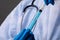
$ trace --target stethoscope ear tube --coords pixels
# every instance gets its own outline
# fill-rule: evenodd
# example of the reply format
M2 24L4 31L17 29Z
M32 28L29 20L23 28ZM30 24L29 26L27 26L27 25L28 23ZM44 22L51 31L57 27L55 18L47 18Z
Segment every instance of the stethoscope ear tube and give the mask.
M35 7L37 10L37 11L36 15L35 15L30 23L26 28L27 29L28 29L32 30L38 19L41 13L45 6L44 4L40 9L40 11L37 6L33 5L32 6L30 5L28 6L24 8L24 12L25 12L27 8L31 7Z
M32 7L36 8L38 12L38 7L35 5L34 4L35 0L33 0L31 4L31 5L26 6L23 10L24 13L27 9L27 8Z
M36 14L33 18L29 25L28 25L26 29L28 29L32 30L38 19L41 14L42 10L44 9L45 5L44 5L39 9L41 10L38 10Z
M35 5L30 5L26 6L23 10L23 12L26 12L27 8L32 7L36 8L38 11L38 7Z

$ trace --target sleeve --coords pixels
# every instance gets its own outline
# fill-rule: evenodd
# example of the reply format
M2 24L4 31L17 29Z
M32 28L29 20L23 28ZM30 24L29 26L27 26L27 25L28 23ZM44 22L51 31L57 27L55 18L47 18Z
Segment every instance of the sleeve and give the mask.
M18 33L16 31L17 29L18 24L17 26L18 23L18 19L22 16L23 12L22 12L24 7L28 5L32 0L22 0L14 9L13 11L12 9L12 11L7 17L3 23L1 24L0 31L0 40L8 40L12 38Z

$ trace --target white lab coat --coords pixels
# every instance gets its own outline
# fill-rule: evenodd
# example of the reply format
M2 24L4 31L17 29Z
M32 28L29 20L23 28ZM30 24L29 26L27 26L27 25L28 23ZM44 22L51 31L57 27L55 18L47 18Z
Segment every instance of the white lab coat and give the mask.
M42 12L37 21L35 26L32 31L34 35L35 39L36 40L60 40L60 0L55 0L55 2L54 6L50 4L47 6L45 6ZM23 12L24 7L26 7L26 6L31 4L32 0L22 0L14 9L7 17L3 23L1 24L0 31L0 40L13 40L13 39L15 36L16 35L24 28L29 25L31 21L36 13L36 8L30 7L32 8L28 8L25 13L24 17L23 17L22 17L24 13ZM35 5L39 8L41 8L44 3L44 1L42 0L37 0L34 2L34 6ZM21 22L22 18L23 18L22 24L22 28L21 26Z

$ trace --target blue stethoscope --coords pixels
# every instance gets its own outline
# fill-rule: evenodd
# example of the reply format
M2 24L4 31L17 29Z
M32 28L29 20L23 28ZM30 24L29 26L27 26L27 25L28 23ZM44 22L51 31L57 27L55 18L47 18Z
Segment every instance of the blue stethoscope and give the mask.
M27 28L23 29L20 33L15 36L14 40L25 40L27 36L31 33L31 31L36 23L43 9L41 9L39 10L37 6L33 4L35 0L33 0L31 4L32 5L29 5L24 8L23 12L26 12L27 8L32 7L36 8L37 9L37 13L33 18L31 22L28 26ZM54 0L44 0L46 5L50 4L50 2L53 6L54 4Z

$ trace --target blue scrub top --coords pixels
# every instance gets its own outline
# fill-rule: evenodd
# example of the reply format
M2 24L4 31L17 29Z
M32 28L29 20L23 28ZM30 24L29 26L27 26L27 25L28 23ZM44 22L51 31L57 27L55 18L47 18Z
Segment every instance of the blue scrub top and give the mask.
M34 26L36 26L32 29L33 35L34 33L35 40L60 40L60 0L55 0L55 4L53 5L49 4L48 6L45 6L43 10L36 23ZM32 0L22 0L14 9L7 17L3 23L1 24L0 31L0 40L13 40L13 39L15 36L16 35L23 29L27 27L30 23L36 13L37 13L36 8L34 8L32 7L27 9L25 13L23 13L23 10L26 6L31 4ZM35 5L40 9L43 5L44 3L45 5L44 0L36 0L34 4ZM23 17L23 22L22 20ZM24 14L24 18L23 16Z

